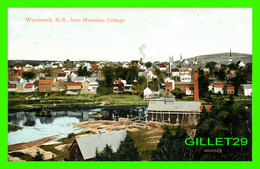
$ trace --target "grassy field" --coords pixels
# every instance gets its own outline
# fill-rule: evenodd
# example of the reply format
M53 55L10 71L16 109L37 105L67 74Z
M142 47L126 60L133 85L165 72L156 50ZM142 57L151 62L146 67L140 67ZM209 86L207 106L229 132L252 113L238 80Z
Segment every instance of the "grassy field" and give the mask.
M29 108L50 107L54 107L54 102L56 107L74 107L107 106L114 106L135 105L148 105L148 102L143 101L142 98L136 95L120 94L106 95L102 96L98 95L66 95L65 92L60 92L40 93L37 92L33 93L9 93L8 99L8 103L9 109L18 109Z

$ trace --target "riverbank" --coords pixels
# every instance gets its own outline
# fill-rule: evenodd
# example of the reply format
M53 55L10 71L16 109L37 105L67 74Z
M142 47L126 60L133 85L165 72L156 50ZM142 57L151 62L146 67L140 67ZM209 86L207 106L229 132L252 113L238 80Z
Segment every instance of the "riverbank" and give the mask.
M23 128L15 125L9 124L8 125L8 132L11 132L16 131L21 129Z
M44 108L51 108L57 110L62 110L62 108L88 108L98 107L121 106L143 106L148 105L148 101L144 101L140 96L134 95L122 94L102 95L104 96L96 95L65 95L60 92L42 93L34 92L36 93L9 93L8 98L8 109L11 111L22 110L20 109L28 110L32 110Z
M142 151L142 154L145 155L143 160L149 160L149 154L151 154L152 150L155 150L160 138L161 138L163 131L163 126L167 125L174 127L174 125L170 124L166 124L154 122L133 122L123 117L120 121L109 121L105 120L93 121L88 121L76 123L73 125L82 129L82 132L79 133L72 137L68 137L60 139L55 141L55 137L50 137L26 143L22 143L8 146L9 161L18 161L22 160L31 161L33 156L35 156L36 152L39 151L44 155L44 159L47 160L62 161L69 155L68 149L73 141L77 137L82 137L95 134L98 134L100 129L106 129L107 132L117 130L125 130L129 131L131 136L135 141L135 146ZM11 156L11 154L19 154L19 152L27 155L20 158ZM142 138L142 140L139 139Z

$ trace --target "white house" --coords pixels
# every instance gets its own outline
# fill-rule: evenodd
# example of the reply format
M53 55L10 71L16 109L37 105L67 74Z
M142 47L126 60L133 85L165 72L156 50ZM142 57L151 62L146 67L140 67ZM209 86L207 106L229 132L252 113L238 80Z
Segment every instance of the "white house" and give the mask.
M147 76L148 72L148 70L142 69L140 69L138 75L139 77L143 76Z
M33 68L33 66L29 64L27 64L26 63L25 68Z
M160 63L159 68L160 71L164 71L165 72L167 68L167 64L165 63Z
M71 79L73 80L71 81L76 82L84 82L86 80L84 76L77 76Z
M62 67L62 63L54 63L50 66L53 68L57 68Z
M99 86L98 82L97 82L93 79L90 78L86 80L88 83L88 92L91 92L95 94L97 91L98 86Z
M184 94L188 95L192 95L192 90L189 89L191 88L186 88L186 93Z
M8 81L8 92L14 92L18 89L17 88L18 81Z
M22 69L21 68L21 66L19 65L15 65L13 69L18 70Z
M172 68L172 76L179 76L179 69L178 68L174 68L173 70Z
M245 63L244 65L243 61L240 61L238 65L240 67L245 67Z
M79 68L80 66L80 64L78 62L76 65L76 68Z
M220 92L222 94L224 94L224 84L222 83L218 83L214 84L214 93L216 93L216 94Z
M40 65L33 67L37 70L42 69L44 69L44 65L40 64Z
M183 82L191 82L191 74L189 73L180 73L180 81Z
M125 63L121 66L124 68L129 68L129 63Z
M62 69L64 73L65 72L67 75L70 75L71 71L69 68L64 68Z
M152 90L148 87L146 87L143 92L143 96L146 100L146 98L151 98L152 96Z
M87 67L86 68L89 72L91 68L90 62L89 64L88 62L84 64L83 67Z
M153 71L149 71L147 74L148 81L149 80L156 79L157 77L157 75L155 75L151 72Z
M70 76L71 79L73 79L77 76L77 72L75 71L71 71Z
M21 78L20 81L20 83L34 83L36 79L29 79L29 81L25 80L27 79Z
M59 72L58 74L57 81L60 80L62 80L66 82L67 80L67 73L65 72Z
M252 96L252 84L242 84L243 89L244 91L244 95L247 96Z
M34 92L35 91L35 87L34 84L25 84L24 88L24 92Z
M212 83L211 85L208 86L208 91L213 91L214 87Z

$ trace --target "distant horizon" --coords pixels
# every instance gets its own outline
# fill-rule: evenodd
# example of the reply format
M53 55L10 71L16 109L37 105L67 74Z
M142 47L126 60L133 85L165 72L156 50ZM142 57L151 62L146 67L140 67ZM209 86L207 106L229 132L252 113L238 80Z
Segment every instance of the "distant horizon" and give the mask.
M69 59L71 61L83 61L98 62L102 61L106 62L104 61L113 62L130 62L133 60L123 61L117 61L101 60L89 60L85 59L79 60L73 60ZM38 61L65 61L68 59L61 60L54 60L40 59L34 60L36 59L9 59L8 57L8 61L11 60L23 60ZM219 52L221 53L216 53L204 54L191 57L187 58L182 58L185 59L189 59L202 56L210 55L223 54L230 53L230 52ZM231 55L233 53L239 54L252 55L251 53L247 53L233 52L231 51ZM145 61L148 62L155 62L160 60L155 60L153 61ZM179 59L175 59L174 61L178 61L180 60L180 56L179 55ZM170 60L166 60L164 61L160 61L163 62L167 62ZM132 59L135 60L140 60L138 59Z

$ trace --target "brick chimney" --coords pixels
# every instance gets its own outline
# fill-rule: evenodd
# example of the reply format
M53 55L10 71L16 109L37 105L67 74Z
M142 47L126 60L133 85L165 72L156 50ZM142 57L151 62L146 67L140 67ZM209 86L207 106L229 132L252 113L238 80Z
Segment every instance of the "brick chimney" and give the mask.
M194 71L194 101L197 102L199 101L199 93L198 78L198 71L196 68Z

